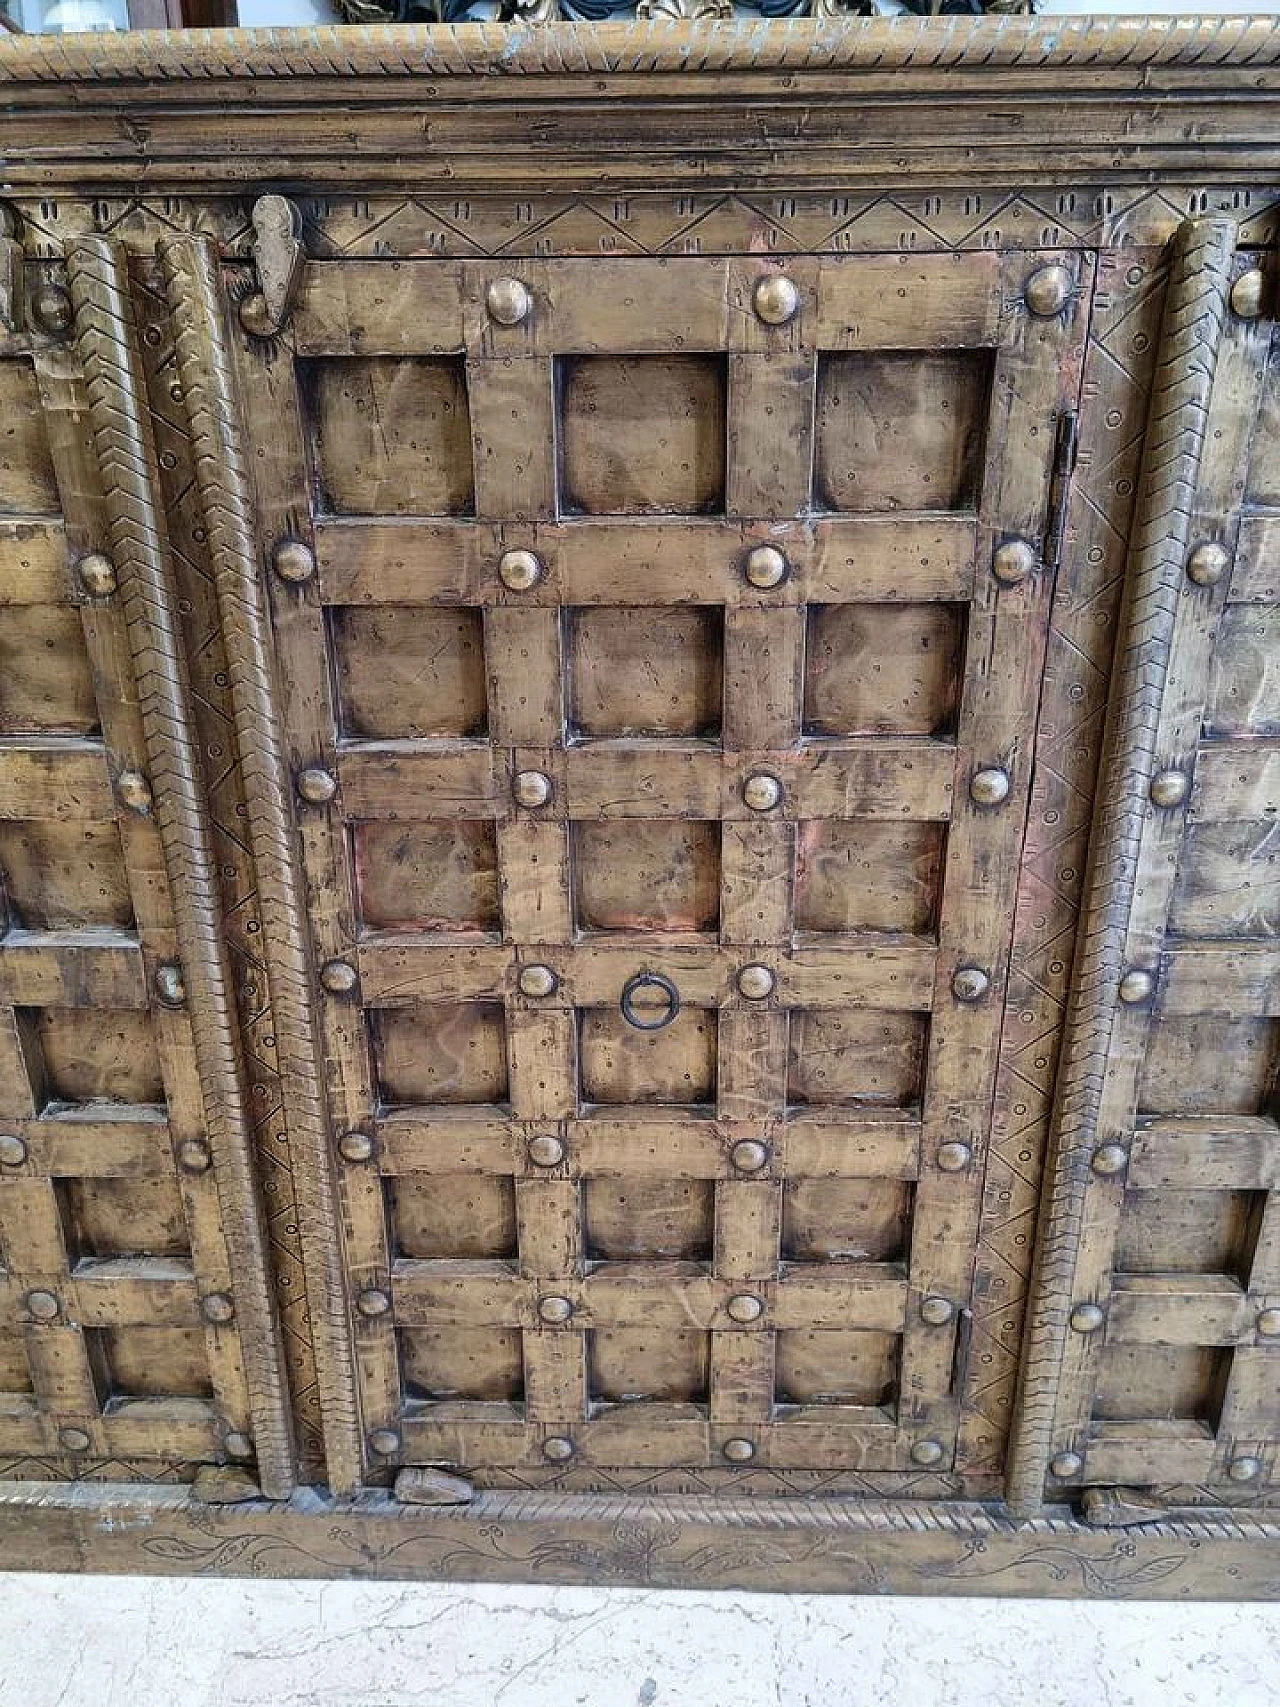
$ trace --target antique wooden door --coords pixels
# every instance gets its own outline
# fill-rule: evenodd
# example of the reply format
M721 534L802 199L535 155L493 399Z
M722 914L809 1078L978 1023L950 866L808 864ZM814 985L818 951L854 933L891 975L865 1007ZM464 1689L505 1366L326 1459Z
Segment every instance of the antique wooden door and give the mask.
M433 261L309 261L284 339L240 338L239 375L270 580L279 685L311 918L355 1345L360 1438L342 1447L350 1466L453 1465L482 1483L620 1486L679 1470L697 1487L764 1469L775 1487L951 1464L982 1175L1060 505L1092 271L1085 254L522 261L517 267Z

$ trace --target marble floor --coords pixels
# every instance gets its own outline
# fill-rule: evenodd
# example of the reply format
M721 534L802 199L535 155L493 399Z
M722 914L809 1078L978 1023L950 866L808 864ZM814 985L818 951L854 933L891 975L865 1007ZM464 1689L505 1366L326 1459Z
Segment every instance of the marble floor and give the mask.
M1280 1699L1280 1606L833 1598L570 1589L12 1576L0 1577L0 1707L409 1707L817 1707L1241 1707L1276 1707Z

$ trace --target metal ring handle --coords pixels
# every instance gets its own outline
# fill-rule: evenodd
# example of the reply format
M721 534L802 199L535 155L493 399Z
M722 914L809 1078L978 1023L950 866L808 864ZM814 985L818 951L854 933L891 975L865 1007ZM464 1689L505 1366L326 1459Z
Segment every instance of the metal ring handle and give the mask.
M633 1028L647 1032L655 1032L665 1028L677 1017L681 1008L681 1000L677 988L671 979L659 973L645 971L633 975L624 985L620 1000L620 1008L624 1018ZM667 1006L655 1023L643 1020L637 1014L634 1004L636 993L646 989L660 990L666 996Z

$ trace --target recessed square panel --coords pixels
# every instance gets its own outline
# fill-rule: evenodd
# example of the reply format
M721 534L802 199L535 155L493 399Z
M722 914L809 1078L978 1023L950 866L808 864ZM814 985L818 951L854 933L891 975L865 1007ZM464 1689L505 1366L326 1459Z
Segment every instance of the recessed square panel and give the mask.
M56 513L60 507L46 427L33 366L28 361L4 360L0 362L0 512L35 514Z
M943 825L923 822L882 822L849 818L803 822L798 828L796 866L795 923L797 930L821 932L890 931L925 935L936 931L944 835Z
M1227 1019L1215 1016L1163 1016L1151 1030L1139 1088L1138 1109L1148 1114L1258 1114L1268 1093L1275 1070L1280 1031L1274 1020L1255 1018Z
M814 482L815 507L832 511L961 510L976 508L979 495L992 362L987 351L830 354L819 359Z
M482 619L478 610L381 606L335 608L330 615L333 653L343 728L348 736L378 739L484 736L487 720Z
M1207 938L1280 937L1280 824L1273 821L1245 821L1192 825L1186 831L1179 854L1177 881L1170 914L1170 928L1180 935Z
M354 860L362 923L372 928L491 932L500 930L500 901L495 834L492 821L414 821L379 820L357 823L353 828Z
M510 1177L471 1175L405 1174L386 1178L392 1246L397 1256L418 1259L456 1258L465 1259L503 1259L517 1255L517 1230L514 1182Z
M1280 732L1280 605L1228 604L1219 616L1217 634L1209 669L1209 680L1204 717L1204 734L1213 737L1277 736Z
M660 355L632 357L565 356L557 363L561 429L560 448L561 510L569 513L618 514L636 513L721 514L724 508L726 437L726 361L722 355Z
M88 926L127 928L133 925L134 915L118 830L114 823L46 820L0 820L0 872L13 922L29 929L69 929Z
M15 1334L0 1331L0 1394L29 1394L32 1390L32 1381L24 1340Z
M92 734L99 728L98 711L79 611L75 608L41 605L7 606L0 628L0 735L31 734Z
M815 1104L915 1106L921 1100L927 1038L927 1018L922 1014L874 1010L842 1009L797 1012L791 1016L787 1096L792 1104Z
M1115 1266L1119 1272L1135 1274L1178 1273L1231 1275L1247 1284L1266 1194L1246 1191L1176 1190L1130 1191L1126 1194L1118 1238Z
M1197 1421L1214 1430L1218 1425L1232 1353L1226 1348L1111 1344L1103 1347L1100 1353L1093 1416L1098 1421Z
M782 1259L797 1262L901 1262L907 1259L912 1197L911 1183L900 1179L842 1178L788 1179L783 1194Z
M587 1334L588 1380L590 1398L594 1401L625 1404L646 1401L666 1403L706 1403L709 1377L710 1336L703 1331L657 1326L598 1329Z
M665 1180L649 1178L603 1178L585 1180L583 1187L584 1242L589 1260L658 1260L711 1261L714 1235L714 1184L708 1180Z
M462 358L344 357L300 362L303 406L312 428L314 469L318 507L331 513L460 515L474 510L474 476L465 365Z
M571 826L576 918L578 929L714 933L718 927L720 875L720 826L716 823L672 820L578 821Z
M505 1026L501 1004L466 1002L462 1003L422 1003L406 1007L370 1010L370 1023L382 1100L393 1105L421 1103L504 1103L508 1090Z
M835 1329L794 1329L777 1334L775 1360L775 1397L780 1404L880 1407L893 1403L898 1383L899 1341L897 1336L870 1331Z
M405 1396L410 1402L463 1400L519 1402L523 1397L522 1335L518 1329L486 1326L447 1324L439 1326L402 1329L398 1335Z
M150 1018L145 1012L48 1008L30 1014L30 1028L43 1069L42 1093L48 1101L73 1103L106 1100L117 1102L158 1104L165 1101L164 1083Z
M569 632L570 716L575 734L592 737L714 737L720 728L722 709L723 612L718 608L700 607L648 610L605 607L572 611Z
M158 1176L141 1178L111 1177L65 1178L57 1186L69 1260L135 1255L172 1256L188 1254L190 1242L181 1194L175 1177Z
M669 1025L658 1031L645 1031L631 1026L615 1007L583 1009L580 1022L581 1095L586 1102L611 1104L626 1103L686 1104L714 1101L716 1081L717 1020L714 1010L685 1007Z
M963 606L939 604L860 604L810 607L803 721L806 735L831 736L876 733L907 735L947 735L955 728L962 682Z
M118 1329L91 1330L102 1393L105 1400L133 1397L186 1397L212 1400L214 1395L203 1330L198 1328L168 1328L131 1324Z

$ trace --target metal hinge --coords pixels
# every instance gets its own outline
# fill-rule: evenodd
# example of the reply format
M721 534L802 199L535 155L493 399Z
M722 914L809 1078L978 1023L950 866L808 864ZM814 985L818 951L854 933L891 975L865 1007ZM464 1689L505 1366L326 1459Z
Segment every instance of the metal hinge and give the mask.
M1065 531L1070 484L1076 465L1078 453L1078 412L1069 409L1057 417L1048 501L1041 557L1044 565L1051 569L1059 566Z
M1081 1496L1080 1512L1081 1520L1086 1526L1096 1528L1128 1528L1161 1523L1180 1518L1202 1515L1195 1507L1175 1504L1163 1498L1157 1490L1093 1486L1084 1489Z

